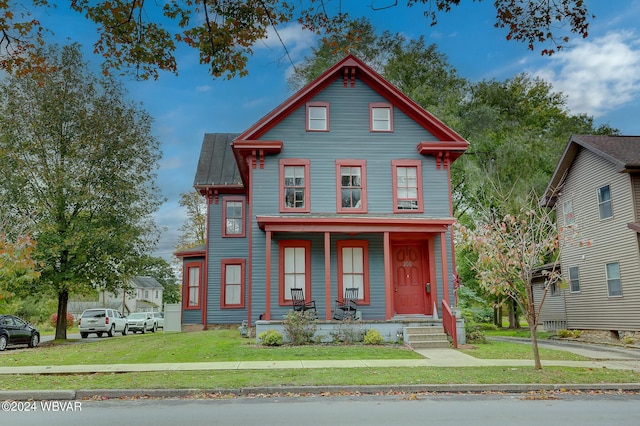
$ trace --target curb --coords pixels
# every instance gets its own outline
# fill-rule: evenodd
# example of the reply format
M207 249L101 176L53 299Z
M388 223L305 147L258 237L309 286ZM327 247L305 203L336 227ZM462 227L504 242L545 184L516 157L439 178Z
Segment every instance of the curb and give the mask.
M112 389L76 390L0 391L0 400L26 401L39 400L95 400L129 398L135 399L200 397L204 399L219 395L235 396L239 397L261 395L293 395L352 394L427 393L469 393L467 394L494 392L511 393L590 391L621 391L636 392L640 391L640 383L602 383L600 384L435 384L431 385L363 386L294 386L272 387L254 387L235 389Z

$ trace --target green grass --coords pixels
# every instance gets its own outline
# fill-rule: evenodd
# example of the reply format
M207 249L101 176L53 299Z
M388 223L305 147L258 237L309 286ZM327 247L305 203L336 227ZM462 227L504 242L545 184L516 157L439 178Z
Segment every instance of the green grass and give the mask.
M476 358L485 359L528 359L533 360L533 351L531 345L525 344L496 341L487 341L486 344L473 345L472 349L461 349L461 351ZM589 360L589 358L566 351L558 350L553 350L539 347L540 356L542 360L563 360L582 361Z
M530 338L531 334L529 329L527 328L512 329L506 328L502 328L495 330L491 329L482 331L487 336L502 336L509 337ZM538 339L546 339L550 337L555 336L555 332L541 331L536 332Z
M84 342L80 340L46 343L32 350L19 352L9 351L0 355L0 364L6 366L97 364L148 363L244 361L314 360L319 359L335 360L372 359L418 359L420 355L400 345L371 346L367 345L323 345L264 347L255 344L255 340L242 338L236 330L212 330L192 333L152 333L105 338L97 342Z
M1 390L22 390L55 389L67 390L82 389L232 389L255 387L302 386L403 385L436 384L507 384L511 383L532 384L550 384L635 383L640 382L640 373L624 370L548 367L536 371L533 367L459 367L455 368L437 367L398 367L396 368L366 368L283 370L246 370L191 372L152 372L146 373L50 375L25 375L3 376L0 386Z
M531 367L469 367L457 368L435 367L388 367L381 368L302 369L278 370L185 371L130 373L102 373L47 375L4 375L0 381L0 390L77 389L157 389L172 388L195 389L233 389L268 386L317 386L437 384L492 384L515 383L538 384L577 383L621 383L640 382L640 373L624 370L554 367L545 367L540 372ZM242 361L334 359L399 359L422 358L418 354L399 345L370 346L364 345L330 345L286 346L269 348L256 345L254 339L241 338L236 330L213 330L193 333L160 333L140 335L118 336L89 343L82 340L46 343L35 349L6 351L0 354L0 366L97 364L227 361ZM478 358L533 359L530 345L504 342L490 342L463 351ZM542 360L578 360L583 358L567 352L541 349Z

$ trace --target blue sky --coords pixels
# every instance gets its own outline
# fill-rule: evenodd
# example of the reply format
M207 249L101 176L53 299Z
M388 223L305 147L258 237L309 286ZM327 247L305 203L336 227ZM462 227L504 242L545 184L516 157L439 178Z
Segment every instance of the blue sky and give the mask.
M431 27L419 7L408 8L401 6L379 11L370 10L369 5L383 6L395 0L325 0L329 13L339 5L358 16L367 16L379 31L400 32L408 38L426 37L427 43L435 43L461 77L474 81L486 79L504 80L522 72L543 78L568 97L568 105L572 113L586 113L593 116L597 124L607 123L627 135L640 135L640 0L587 0L589 11L597 16L591 22L588 39L574 39L567 49L550 57L540 55L539 51L530 51L523 43L505 41L506 31L493 27L495 11L491 0L479 3L467 0L447 14L440 14L438 25ZM292 68L277 37L270 37L256 46L255 53L249 62L249 77L231 79L214 79L208 75L206 66L199 65L197 52L182 48L178 53L179 77L163 73L157 81L138 82L128 78L123 80L132 100L139 101L155 120L153 132L162 145L163 157L158 175L158 182L168 200L155 217L159 225L165 228L156 255L169 259L177 239L178 229L187 217L178 204L180 194L191 190L203 134L209 132L242 132L291 95L287 87L286 79ZM50 38L60 44L70 40L82 43L86 51L85 58L97 67L99 59L91 54L91 46L97 39L94 26L77 14L68 11L62 2L58 9L40 17L42 23L56 34ZM316 37L293 24L278 29L295 64L311 53L310 48L316 44Z

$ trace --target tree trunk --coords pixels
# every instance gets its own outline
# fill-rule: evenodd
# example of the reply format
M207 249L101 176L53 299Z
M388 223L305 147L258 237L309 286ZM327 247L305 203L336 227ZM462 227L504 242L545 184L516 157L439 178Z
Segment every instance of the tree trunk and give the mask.
M530 321L529 330L530 328L532 350L533 349L535 369L540 370L542 369L536 333L537 327L535 324L535 321Z
M67 309L69 294L67 290L63 290L58 293L58 301L57 318L55 338L57 340L59 339L66 340L67 336L66 332L67 330L66 325Z
M502 304L498 302L497 302L495 303L494 304L494 310L493 308L494 316L494 325L498 327L498 328L502 328Z
M515 302L512 298L508 298L508 313L509 325L509 329L515 329L519 328L518 318L517 311L517 306Z

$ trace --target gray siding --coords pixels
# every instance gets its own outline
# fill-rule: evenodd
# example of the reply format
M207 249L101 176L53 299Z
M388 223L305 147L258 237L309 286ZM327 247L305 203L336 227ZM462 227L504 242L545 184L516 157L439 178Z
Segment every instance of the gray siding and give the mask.
M615 330L640 330L640 266L637 237L636 233L627 227L627 223L634 221L635 215L629 175L616 172L612 164L583 148L576 158L568 175L557 204L559 225L563 226L562 207L563 202L568 199L572 200L576 224L582 237L590 242L590 247L574 243L566 245L562 252L562 266L564 278L568 281L568 268L575 266L579 267L581 291L576 293L566 292L566 303L568 323L568 328ZM620 266L622 297L608 297L605 273L605 263L619 262ZM613 211L613 217L603 220L599 219L596 189L605 185L610 185Z
M240 323L248 318L248 278L247 274L248 266L248 228L244 238L222 238L222 212L224 195L220 195L217 205L214 201L210 206L210 211L208 233L209 245L207 304L207 324ZM240 258L247 260L247 267L245 271L245 308L231 309L227 308L221 309L221 259ZM248 216L248 205L247 207L247 218ZM245 222L245 227L249 225Z
M417 143L436 140L432 135L395 107L394 112L394 133L370 133L369 128L369 103L386 101L361 81L356 80L356 88L344 87L339 79L312 100L330 102L330 132L305 132L305 106L300 107L263 136L263 140L282 140L284 145L281 154L265 157L264 168L251 169L253 186L251 205L253 217L260 215L279 215L279 160L283 158L310 159L310 198L311 214L336 214L336 159L366 160L368 215L392 215L393 207L391 159L421 160L422 164L424 217L437 218L450 217L448 171L443 167L437 170L435 159L430 156L422 156L417 151ZM279 319L288 312L289 306L278 306L278 240L283 239L299 239L311 241L312 259L312 297L316 302L321 319L332 306L326 306L326 291L324 271L324 237L322 233L282 234L273 236L271 251L271 319ZM370 290L371 294L370 305L362 307L363 319L384 319L386 315L383 246L383 236L366 234L350 235L331 234L331 302L337 297L337 276L336 241L340 239L366 239L369 243ZM257 319L266 309L265 278L265 252L266 236L253 220L252 227L252 319ZM438 309L442 298L442 275L439 237L435 236L435 253L430 253L431 262L436 265L436 277L431 280L438 285ZM450 236L447 232L446 252L449 276L453 274ZM453 280L449 281L449 295L453 301Z

